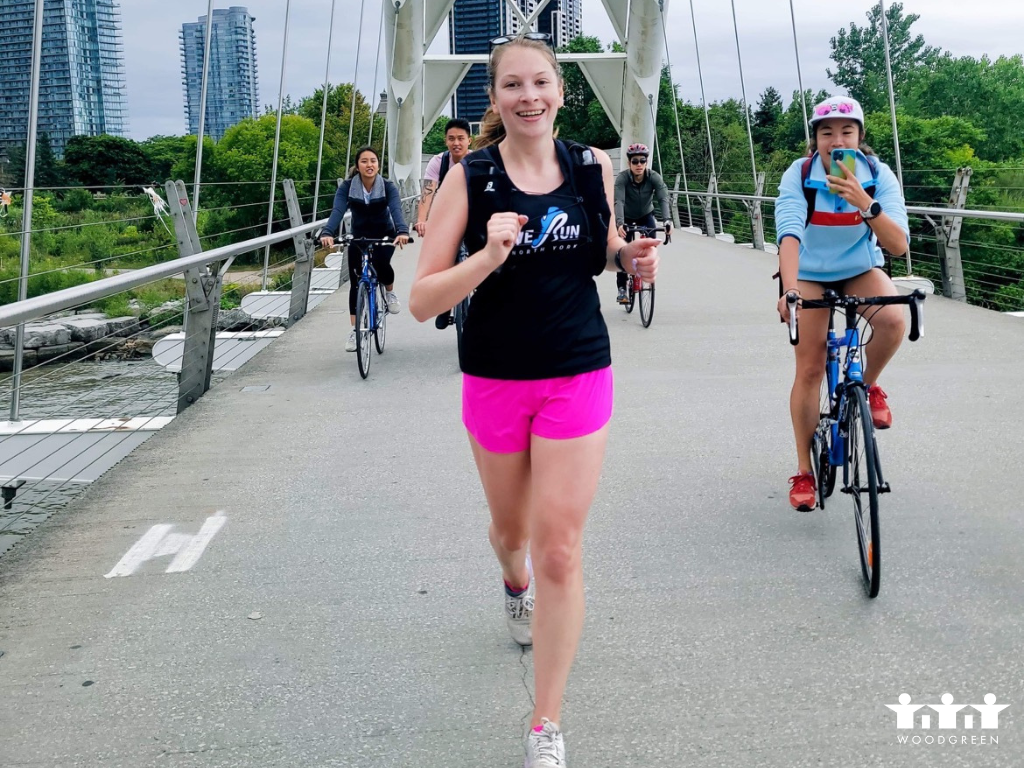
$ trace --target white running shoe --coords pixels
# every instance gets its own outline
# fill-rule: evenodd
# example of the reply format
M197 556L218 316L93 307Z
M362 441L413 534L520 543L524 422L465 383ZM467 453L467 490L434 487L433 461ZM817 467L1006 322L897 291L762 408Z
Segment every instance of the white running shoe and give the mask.
M527 734L525 741L526 758L523 768L566 768L564 741L558 725L543 717L541 723L542 727L540 731L531 728Z
M529 576L529 584L527 589L521 596L511 597L504 591L506 620L509 631L514 641L521 646L532 646L532 631L531 626L534 607L535 585L531 561L528 556L527 565Z
M356 331L352 330L349 335L344 349L348 352L355 352L357 347L356 338Z
M392 291L388 291L386 294L386 301L389 314L398 314L401 309L401 304L396 294Z

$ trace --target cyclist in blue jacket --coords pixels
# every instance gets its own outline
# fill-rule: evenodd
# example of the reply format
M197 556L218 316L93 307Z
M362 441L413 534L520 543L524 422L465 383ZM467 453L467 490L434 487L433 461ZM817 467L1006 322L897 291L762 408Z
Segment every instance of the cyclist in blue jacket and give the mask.
M339 186L331 215L322 232L321 243L326 249L333 245L346 210L352 209L352 235L362 238L394 238L394 244L401 247L408 243L409 230L403 217L399 190L394 183L380 176L380 164L378 152L370 146L359 148L348 179ZM388 312L396 315L400 310L400 301L393 291L395 275L391 262L394 251L393 245L374 248L372 262L380 282L385 286ZM356 320L356 302L361 271L362 251L353 245L348 254L350 322L353 328L346 343L346 351L354 352L356 348L355 324Z
M883 269L883 248L895 256L905 255L909 245L909 224L904 198L896 176L865 143L864 114L859 102L847 97L832 97L815 106L810 123L812 134L809 157L795 161L783 176L775 209L778 238L782 295L777 311L788 322L787 293L794 293L803 299L819 299L829 287L841 294L865 297L897 295L896 288ZM796 348L796 374L790 401L798 458L798 474L791 478L790 502L794 508L805 512L815 508L815 485L810 454L813 434L819 420L819 393L825 370L828 312L810 310L800 313L800 341ZM877 379L902 342L905 324L902 307L890 306L874 308L864 314L871 327L864 375L873 422L877 430L891 427L892 415ZM841 176L831 176L831 152L836 149L857 149L855 175L840 165Z

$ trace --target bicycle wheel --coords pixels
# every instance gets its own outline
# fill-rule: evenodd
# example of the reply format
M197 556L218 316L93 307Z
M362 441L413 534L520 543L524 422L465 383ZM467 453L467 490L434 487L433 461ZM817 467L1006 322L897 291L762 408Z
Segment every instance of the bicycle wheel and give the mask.
M864 389L856 386L849 393L850 399L846 418L847 436L847 487L843 489L850 494L853 500L856 527L861 565L869 597L876 597L880 588L881 561L878 498L877 467L874 448L874 431Z
M829 394L827 377L823 377L820 394L819 412L820 420L812 441L812 459L818 492L819 505L823 510L825 506L825 500L833 494L836 480L837 466L829 460L832 452L832 423L835 417L832 411L832 404Z
M378 285L380 295L377 301L377 321L373 328L374 341L377 353L382 354L384 350L386 333L386 322L388 314L385 289L383 285Z
M627 289L627 294L628 302L624 305L627 314L632 313L635 305L636 295L633 278L629 275Z
M356 352L359 371L362 378L368 378L371 358L370 337L372 326L370 300L370 295L368 287L365 283L361 283L358 288L356 310Z
M813 470L817 489L817 497L819 508L825 510L825 500L831 496L834 490L836 475L836 466L830 462L831 448L831 431L830 424L826 421L822 421L816 430L812 439L811 457Z
M639 300L640 306L640 315L643 327L649 327L653 319L655 292L655 284L643 283L640 292Z

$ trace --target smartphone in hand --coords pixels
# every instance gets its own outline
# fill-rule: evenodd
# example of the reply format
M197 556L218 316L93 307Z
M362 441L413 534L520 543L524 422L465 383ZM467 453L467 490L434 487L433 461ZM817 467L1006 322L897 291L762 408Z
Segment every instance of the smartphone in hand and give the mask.
M856 177L856 161L857 149L836 149L831 151L831 164L830 175L837 177L842 178L842 173L839 167L841 165L845 166L850 176ZM836 189L830 186L830 192L835 193Z

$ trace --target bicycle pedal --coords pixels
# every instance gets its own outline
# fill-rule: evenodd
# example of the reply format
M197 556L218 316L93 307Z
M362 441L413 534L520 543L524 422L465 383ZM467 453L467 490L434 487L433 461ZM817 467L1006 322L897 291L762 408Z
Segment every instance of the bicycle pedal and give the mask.
M890 493L891 489L888 482L883 482L885 483L880 484L878 488L878 493Z

